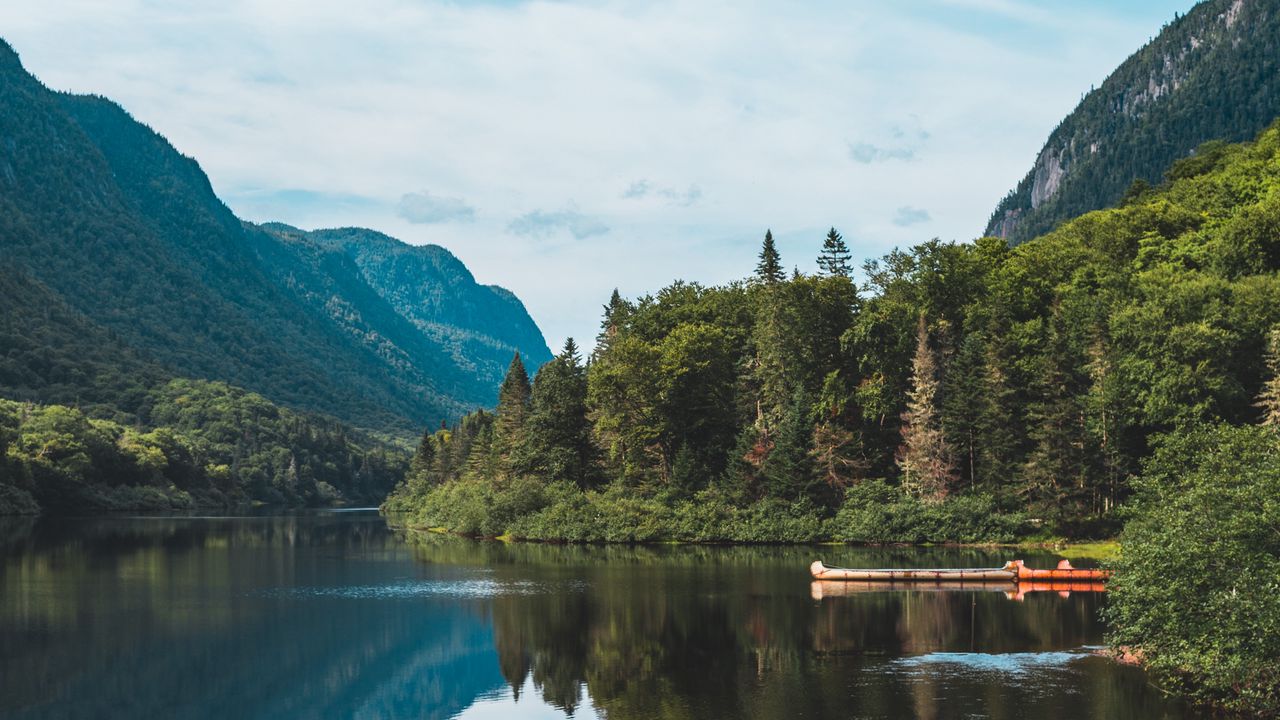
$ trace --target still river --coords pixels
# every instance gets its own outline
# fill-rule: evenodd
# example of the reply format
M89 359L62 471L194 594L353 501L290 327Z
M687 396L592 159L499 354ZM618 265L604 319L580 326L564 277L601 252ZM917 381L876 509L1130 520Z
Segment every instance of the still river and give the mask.
M374 511L331 511L255 517L0 518L0 717L9 718L655 718L1174 718L1189 714L1149 684L1141 671L1098 656L1105 629L1098 615L1106 594L972 590L945 592L814 586L806 568L816 556L841 566L988 566L1002 563L1008 553L949 548L594 546L511 545L395 531ZM1048 567L1055 558L1032 555L1027 561Z

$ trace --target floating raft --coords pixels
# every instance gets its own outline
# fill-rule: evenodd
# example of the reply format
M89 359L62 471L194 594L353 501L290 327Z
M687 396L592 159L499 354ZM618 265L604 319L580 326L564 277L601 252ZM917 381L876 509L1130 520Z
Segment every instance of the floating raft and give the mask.
M1011 562L1000 568L934 569L859 569L828 567L821 560L813 562L809 569L816 580L876 581L889 582L920 582L997 581L1010 582L1018 579L1017 567Z
M811 584L811 595L814 600L822 600L826 598L854 596L869 593L901 591L909 587L912 591L935 592L999 592L1012 600L1023 601L1028 594L1038 592L1053 592L1065 598L1073 593L1100 593L1106 590L1105 582L1099 581L941 581L936 582L904 581L894 582L888 581L813 580Z
M1062 560L1055 569L1030 569L1020 560L1011 561L998 568L893 569L828 567L821 560L813 562L810 568L811 574L815 580L933 583L954 582L1008 582L1031 581L1066 582L1101 582L1109 577L1110 571L1096 569L1079 569L1072 567L1068 560Z

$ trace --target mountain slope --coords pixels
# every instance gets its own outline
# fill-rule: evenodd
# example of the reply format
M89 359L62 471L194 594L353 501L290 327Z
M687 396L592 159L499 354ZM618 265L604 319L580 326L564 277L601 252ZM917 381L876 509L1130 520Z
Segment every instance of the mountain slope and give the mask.
M1155 184L1169 165L1209 140L1240 141L1253 138L1280 114L1280 3L1275 0L1207 0L1165 27L1155 39L1126 60L1053 131L1028 174L996 207L984 232L1016 244L1046 232L1065 219L1117 203L1136 179Z
M493 389L499 385L513 353L519 350L534 368L551 359L540 332L516 296L502 287L478 285L463 263L445 249L434 245L412 246L378 232L360 228L320 230L308 233L278 223L263 227L283 240L303 238L348 258L375 293L422 332L447 351L455 363L469 372L490 379Z
M450 259L425 277L401 276L372 287L354 246L339 251L325 243L295 240L241 221L217 198L199 165L107 99L51 92L23 70L14 51L0 42L0 259L136 354L178 376L223 381L261 393L270 400L304 410L322 412L363 427L403 434L494 401L499 374L487 370L494 358L469 356L472 349L507 353L518 350L534 358L550 357L544 341L518 301L487 305L484 312L444 319L441 330L424 331L405 300L389 301L396 293L411 298L433 293L441 306L472 307L474 295L493 292L479 285L456 259L440 248L421 251ZM55 397L28 383L19 387L4 382L0 393L50 403ZM481 337L485 342L462 345L445 337ZM525 328L524 335L512 337L511 326ZM380 247L396 241L378 235Z

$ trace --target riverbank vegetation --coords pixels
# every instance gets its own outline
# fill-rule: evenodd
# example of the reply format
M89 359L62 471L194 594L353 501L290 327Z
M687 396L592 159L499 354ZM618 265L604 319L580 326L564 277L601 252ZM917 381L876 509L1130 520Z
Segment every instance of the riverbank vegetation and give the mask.
M530 382L518 357L511 365L495 411L473 413L454 427L425 433L410 472L386 506L416 523L468 533L554 540L723 540L1000 541L1035 535L1075 538L1113 535L1123 520L1116 508L1133 493L1131 479L1159 437L1202 422L1258 423L1266 411L1255 404L1276 372L1265 364L1267 336L1280 319L1280 132L1272 128L1251 145L1212 144L1173 167L1159 188L1136 187L1122 207L1090 213L1015 249L992 237L965 244L932 241L865 263L856 284L846 241L833 228L821 246L817 274L787 273L771 235L766 234L754 277L718 288L680 282L634 301L611 297L594 348L585 361L572 342Z
M128 424L97 418L70 406L0 401L0 514L32 514L42 509L61 512L128 509L167 510L233 506L254 503L300 506L378 501L405 471L408 453L398 447L352 431L335 421L283 409L254 394L220 383L174 379L147 392L138 406L138 419Z
M1165 437L1136 484L1135 515L1122 536L1123 551L1115 566L1108 615L1114 629L1112 643L1130 649L1165 684L1201 702L1269 717L1280 715L1280 570L1280 434L1275 427L1235 427L1218 424Z

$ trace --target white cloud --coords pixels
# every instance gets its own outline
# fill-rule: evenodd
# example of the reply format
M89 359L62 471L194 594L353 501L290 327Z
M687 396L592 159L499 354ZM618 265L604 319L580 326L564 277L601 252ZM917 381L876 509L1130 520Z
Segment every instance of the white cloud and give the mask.
M537 238L545 238L563 232L567 232L579 240L607 233L610 228L597 218L584 215L577 211L572 209L551 212L536 210L523 214L509 223L508 231L516 235Z
M426 190L415 193L409 193L402 196L397 206L397 214L411 223L420 224L435 224L449 222L470 222L475 220L475 209L467 204L461 198L435 196Z
M44 3L0 3L0 27L33 72L52 88L108 95L199 160L230 207L250 220L279 220L300 226L365 225L413 242L437 242L455 251L481 281L502 284L519 294L556 348L566 335L594 337L601 305L615 285L632 297L679 278L718 283L750 273L764 228L772 227L789 265L808 269L829 225L840 228L860 256L919 240L919 230L880 208L928 207L931 231L947 239L975 237L997 201L1023 176L1050 130L1105 75L1191 0L1152 0L1144 5L1083 0L1065 11L1032 0L924 0L918 3L635 2L607 0L460 3L444 0L229 0L223 3L68 0ZM443 194L421 193L405 215L404 190L426 187Z
M905 227L930 221L932 217L927 210L910 206L902 206L897 209L893 219L893 223L901 227Z

